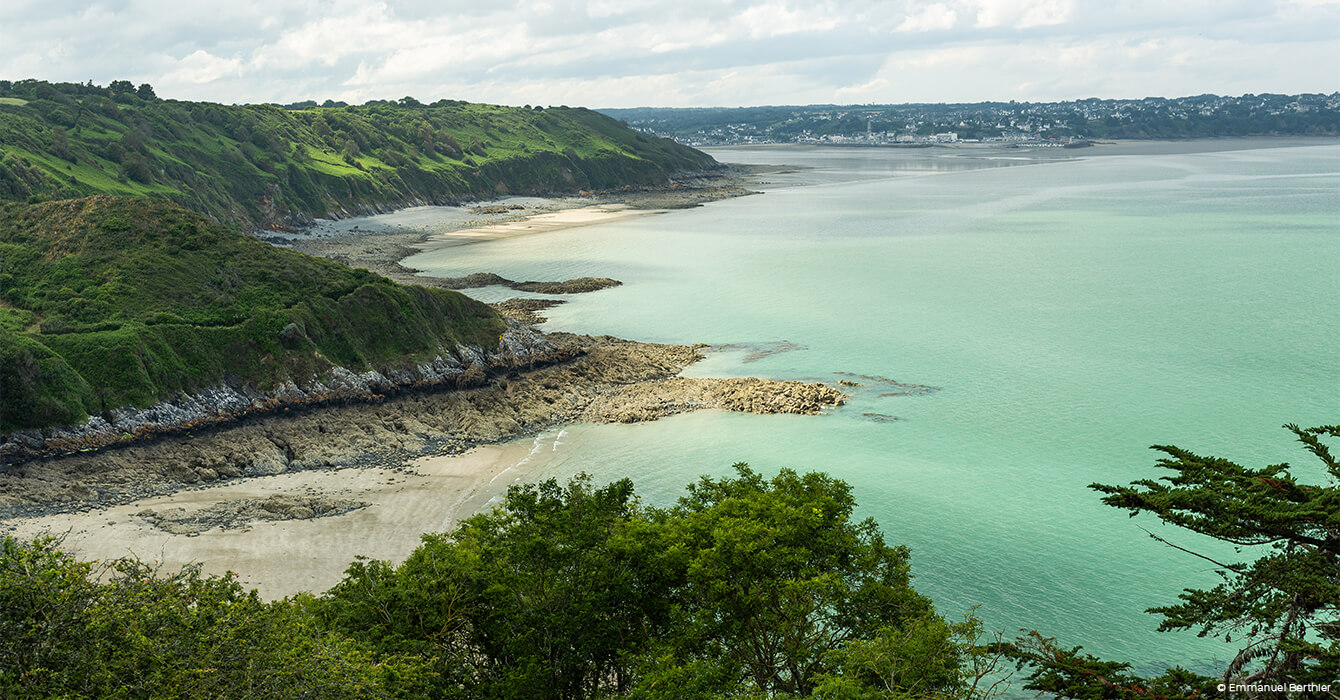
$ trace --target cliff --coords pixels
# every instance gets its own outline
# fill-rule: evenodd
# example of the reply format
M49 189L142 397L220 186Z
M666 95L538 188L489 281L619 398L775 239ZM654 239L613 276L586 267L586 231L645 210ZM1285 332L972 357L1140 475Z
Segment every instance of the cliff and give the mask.
M0 202L68 198L100 194L153 197L177 202L216 221L247 229L300 225L316 217L348 216L419 204L443 203L508 194L540 194L666 186L672 174L717 168L712 157L672 141L635 132L613 119L585 108L518 108L443 100L426 105L410 98L351 107L282 108L275 105L227 105L159 99L151 94L88 85L29 81L0 81Z

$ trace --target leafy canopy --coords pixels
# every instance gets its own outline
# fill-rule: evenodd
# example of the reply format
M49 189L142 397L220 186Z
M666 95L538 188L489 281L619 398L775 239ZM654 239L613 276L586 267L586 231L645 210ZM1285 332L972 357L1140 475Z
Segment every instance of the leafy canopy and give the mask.
M371 642L381 653L412 653L432 657L439 682L434 693L444 697L545 698L628 697L649 699L751 697L878 698L989 697L995 690L980 682L995 669L974 621L949 625L910 584L906 549L885 544L874 521L853 521L854 500L847 484L822 474L799 474L785 469L769 480L740 463L736 478L703 478L671 509L648 508L637 500L627 479L596 489L582 476L563 486L554 481L512 488L497 511L473 517L450 535L432 534L401 566L361 561L350 567L344 580L319 601L322 618L344 634Z
M1095 485L1107 504L1137 514L1150 513L1167 523L1237 546L1240 551L1256 555L1251 561L1225 562L1177 547L1213 563L1222 582L1210 590L1186 589L1180 603L1149 610L1164 617L1159 630L1196 629L1201 636L1218 635L1242 647L1217 680L1176 668L1153 680L1130 675L1128 664L1105 662L1075 649L1065 650L1037 633L1016 643L1015 658L1036 668L1029 687L1075 698L1205 697L1218 683L1254 686L1330 687L1330 697L1340 697L1340 523L1340 466L1322 439L1340 437L1340 425L1304 428L1285 426L1321 464L1297 470L1284 463L1253 470L1223 458L1202 456L1170 445L1153 447L1164 454L1157 465L1173 474L1156 479L1142 479L1128 486ZM1321 480L1310 482L1294 473L1315 473Z

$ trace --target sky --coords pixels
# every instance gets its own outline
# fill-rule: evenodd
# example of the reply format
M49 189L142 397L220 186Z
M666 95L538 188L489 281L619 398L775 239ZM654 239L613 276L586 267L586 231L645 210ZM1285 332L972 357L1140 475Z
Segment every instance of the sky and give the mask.
M117 1L3 0L0 4L0 78L105 84L120 79L152 84L159 97L232 103L415 98L427 102L443 98L512 105L579 105L597 108L1062 100L1215 94L1334 92L1340 89L1340 0L586 0L410 0L393 2L248 0L121 0Z

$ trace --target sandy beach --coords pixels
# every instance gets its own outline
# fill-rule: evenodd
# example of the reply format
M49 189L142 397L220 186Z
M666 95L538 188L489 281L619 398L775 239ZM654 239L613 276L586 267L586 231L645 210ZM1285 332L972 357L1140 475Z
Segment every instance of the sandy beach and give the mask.
M399 562L418 545L420 533L452 530L460 520L480 511L526 473L534 440L521 440L498 445L480 446L458 456L436 456L417 459L404 469L377 468L304 471L228 482L208 488L189 490L97 511L16 520L14 534L24 538L46 535L64 536L64 548L85 560L106 560L130 556L174 570L186 564L200 563L207 574L238 572L240 581L270 600L305 591L322 592L337 583L354 555ZM167 533L139 514L149 510L185 517L211 506L263 499L277 495L332 494L366 505L336 516L298 519L250 520L226 529L211 527L199 533Z
M532 214L518 220L496 223L433 234L423 241L412 246L422 251L434 250L440 248L519 236L554 232L570 228L608 223L645 215L664 213L666 209L635 209L625 203L599 204L570 209Z
M458 206L419 206L386 213L335 220L319 220L312 226L297 232L268 232L260 236L268 242L365 268L401 283L436 286L435 280L399 263L408 256L433 249L598 224L695 206L722 199L753 194L761 178L779 169L768 166L733 166L714 172L682 177L663 188L604 192L548 198L516 196Z

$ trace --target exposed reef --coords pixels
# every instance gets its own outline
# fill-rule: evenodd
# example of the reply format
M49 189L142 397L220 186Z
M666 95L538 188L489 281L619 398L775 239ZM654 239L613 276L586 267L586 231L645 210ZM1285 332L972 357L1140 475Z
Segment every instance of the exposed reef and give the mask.
M537 325L545 323L548 319L535 313L565 303L563 300L551 299L519 298L512 298L489 305L505 318L530 325Z
M497 285L505 286L519 291L548 294L570 294L590 292L621 285L620 281L608 278L583 277L570 280L554 282L531 281L519 282L504 278L494 273L474 273L464 277L435 279L436 286L456 290Z

